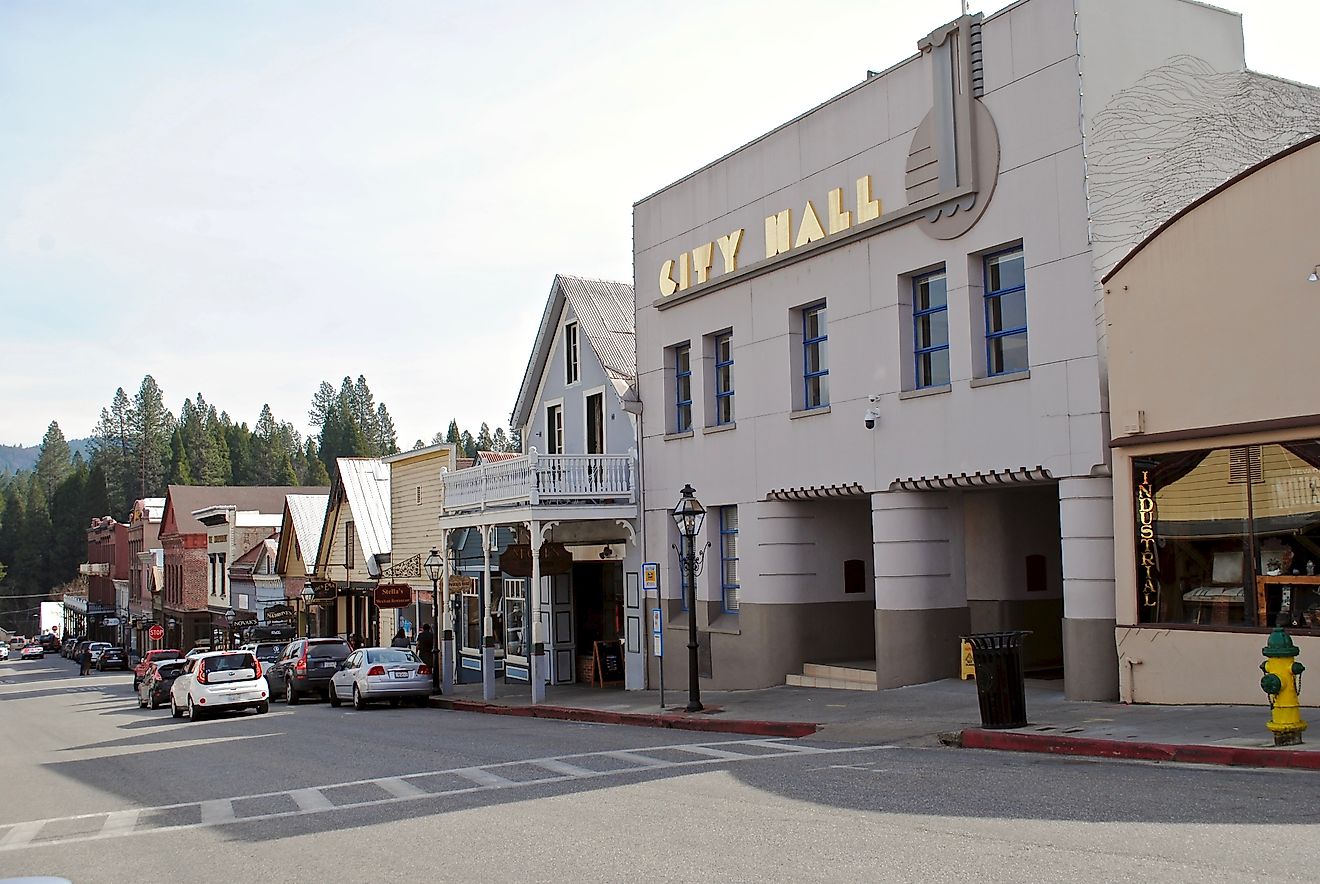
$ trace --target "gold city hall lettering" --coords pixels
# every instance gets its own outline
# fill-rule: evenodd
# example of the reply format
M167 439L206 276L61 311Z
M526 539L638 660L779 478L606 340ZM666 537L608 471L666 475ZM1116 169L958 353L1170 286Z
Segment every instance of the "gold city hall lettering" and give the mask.
M827 193L827 207L823 220L812 200L804 204L795 229L793 209L784 209L764 218L764 244L766 260L878 219L884 214L881 200L872 196L872 178L868 175L857 179L855 183L856 204L852 210L845 207L843 188L834 188ZM659 269L658 282L661 295L666 297L711 280L716 246L722 258L722 275L738 271L738 257L745 230L740 228L711 242L704 243L674 258L663 261Z

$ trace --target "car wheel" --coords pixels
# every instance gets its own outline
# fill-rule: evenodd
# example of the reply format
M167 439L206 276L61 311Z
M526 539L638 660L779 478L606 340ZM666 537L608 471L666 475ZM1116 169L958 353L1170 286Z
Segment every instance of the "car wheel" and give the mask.
M299 695L292 685L291 681L287 681L285 687L285 701L287 705L297 705L299 701Z
M189 697L188 705L189 719L194 722L203 720L204 714L192 701Z
M182 717L183 713L182 709L179 708L172 695L171 694L170 703L170 708L172 717L177 719Z
M367 701L362 696L357 686L354 684L353 693L353 705L356 710L365 710L367 707Z
M333 681L330 685L328 695L329 703L332 707L336 708L340 707L342 702L338 696Z
M258 714L264 714L268 713L269 709L269 701L263 701L256 705L256 710Z
M149 708L153 710L158 709L160 704L159 703L153 694L148 703Z

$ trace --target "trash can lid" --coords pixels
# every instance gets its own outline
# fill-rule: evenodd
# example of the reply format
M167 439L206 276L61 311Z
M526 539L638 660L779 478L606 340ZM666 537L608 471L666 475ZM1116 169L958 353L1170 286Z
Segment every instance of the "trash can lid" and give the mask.
M1300 653L1298 649L1282 627L1278 627L1273 630L1266 645L1262 650L1262 654L1267 657L1295 657Z

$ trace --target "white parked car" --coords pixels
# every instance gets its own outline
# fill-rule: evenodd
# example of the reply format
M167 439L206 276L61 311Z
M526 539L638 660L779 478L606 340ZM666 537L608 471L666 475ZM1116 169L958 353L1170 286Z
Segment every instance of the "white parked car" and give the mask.
M404 698L424 703L432 691L432 673L430 667L409 650L394 648L377 647L355 650L339 667L331 678L329 693L330 705L337 706L350 699L356 709L364 709L369 702L387 700L393 705L398 705Z
M89 650L91 654L91 664L94 669L98 666L101 654L104 650L114 646L108 642L92 642L89 646Z
M171 687L170 699L171 713L176 718L181 717L186 709L191 720L196 721L219 711L253 708L259 713L267 713L269 706L269 687L263 674L261 664L250 651L217 651L203 654L188 659L186 668Z

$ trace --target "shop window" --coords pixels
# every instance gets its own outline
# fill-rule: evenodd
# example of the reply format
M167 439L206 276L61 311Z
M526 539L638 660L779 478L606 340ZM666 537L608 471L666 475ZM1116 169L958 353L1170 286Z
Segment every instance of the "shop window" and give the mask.
M1012 250L987 256L984 260L984 289L986 346L986 373L990 376L1027 371L1027 321L1024 262L1023 250L1019 247Z
M1133 459L1133 501L1138 609L1142 623L1265 628L1281 625L1297 630L1320 630L1320 445L1320 441L1299 441L1255 446L1207 449Z
M716 426L731 424L734 420L734 403L732 333L724 333L713 337L714 370L713 374L714 386L714 404L715 422Z
M802 411L829 406L829 386L827 317L826 304L822 302L802 309L803 390Z
M913 278L912 312L913 322L914 383L916 388L947 386L950 382L949 357L949 336L947 306L947 276L942 270Z
M719 508L721 581L722 610L727 613L737 613L739 609L738 548L738 515L737 506L724 506Z
M681 433L690 431L692 427L691 348L688 343L672 347L672 357L674 369L674 385L675 399L674 424L672 432Z
M577 382L580 376L580 365L578 324L574 321L565 325L564 330L565 368L565 385L571 385Z

